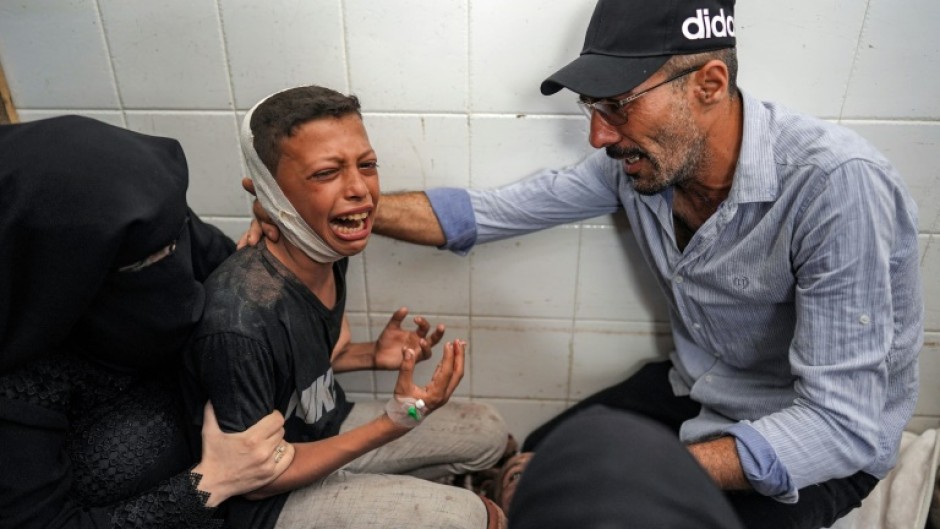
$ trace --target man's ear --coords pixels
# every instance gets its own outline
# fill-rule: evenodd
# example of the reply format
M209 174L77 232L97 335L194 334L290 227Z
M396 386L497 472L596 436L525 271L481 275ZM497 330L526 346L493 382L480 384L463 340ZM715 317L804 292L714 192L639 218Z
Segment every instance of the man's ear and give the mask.
M727 65L722 61L715 59L705 64L696 74L693 78L695 85L695 94L699 101L704 105L711 105L724 100L728 93L729 74Z

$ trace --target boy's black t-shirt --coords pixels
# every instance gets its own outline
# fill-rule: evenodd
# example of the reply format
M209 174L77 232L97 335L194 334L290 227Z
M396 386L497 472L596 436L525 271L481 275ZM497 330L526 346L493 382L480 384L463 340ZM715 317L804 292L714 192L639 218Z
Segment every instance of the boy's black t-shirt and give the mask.
M206 304L203 318L196 331L185 361L184 388L188 410L194 424L191 432L198 441L205 400L211 400L222 431L243 431L276 408L285 416L285 440L292 442L307 442L336 435L352 407L333 375L329 358L339 337L345 304L345 274L349 259L342 259L333 265L337 296L335 306L328 308L262 245L239 251L220 266L206 282ZM223 506L227 527L272 529L288 496L282 495L255 502L233 497Z

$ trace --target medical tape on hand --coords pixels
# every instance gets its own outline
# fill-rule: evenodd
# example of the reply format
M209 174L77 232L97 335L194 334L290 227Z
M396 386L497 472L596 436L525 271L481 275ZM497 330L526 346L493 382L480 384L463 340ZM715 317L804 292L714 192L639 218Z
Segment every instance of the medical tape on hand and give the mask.
M413 428L419 424L428 414L428 409L425 403L422 399L415 399L407 397L401 397L393 396L386 404L385 411L389 418L397 425L408 428Z

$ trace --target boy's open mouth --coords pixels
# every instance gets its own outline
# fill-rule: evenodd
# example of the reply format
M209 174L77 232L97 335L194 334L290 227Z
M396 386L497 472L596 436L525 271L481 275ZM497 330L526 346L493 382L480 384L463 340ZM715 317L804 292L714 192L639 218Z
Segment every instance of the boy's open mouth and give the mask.
M362 212L333 218L330 222L337 232L350 234L360 231L365 228L365 220L369 217L369 212Z

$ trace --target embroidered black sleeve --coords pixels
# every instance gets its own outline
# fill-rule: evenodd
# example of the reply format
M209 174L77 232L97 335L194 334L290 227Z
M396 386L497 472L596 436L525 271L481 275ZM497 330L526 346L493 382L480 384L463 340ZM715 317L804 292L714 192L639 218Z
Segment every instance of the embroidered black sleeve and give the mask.
M124 529L173 528L186 529L222 528L222 520L213 518L215 509L207 507L208 493L197 489L202 477L199 473L188 472L169 479L150 491L120 505L113 512L111 520L113 527Z
M154 382L110 372L68 356L50 356L13 372L0 375L0 489L10 494L0 494L0 526L31 528L50 527L103 527L145 529L205 529L222 527L223 521L215 516L217 510L206 507L208 494L197 489L202 476L191 472L161 468L153 463L178 435L179 420L166 410L173 410L176 402L166 398L169 392ZM158 483L142 490L135 488L142 482Z

